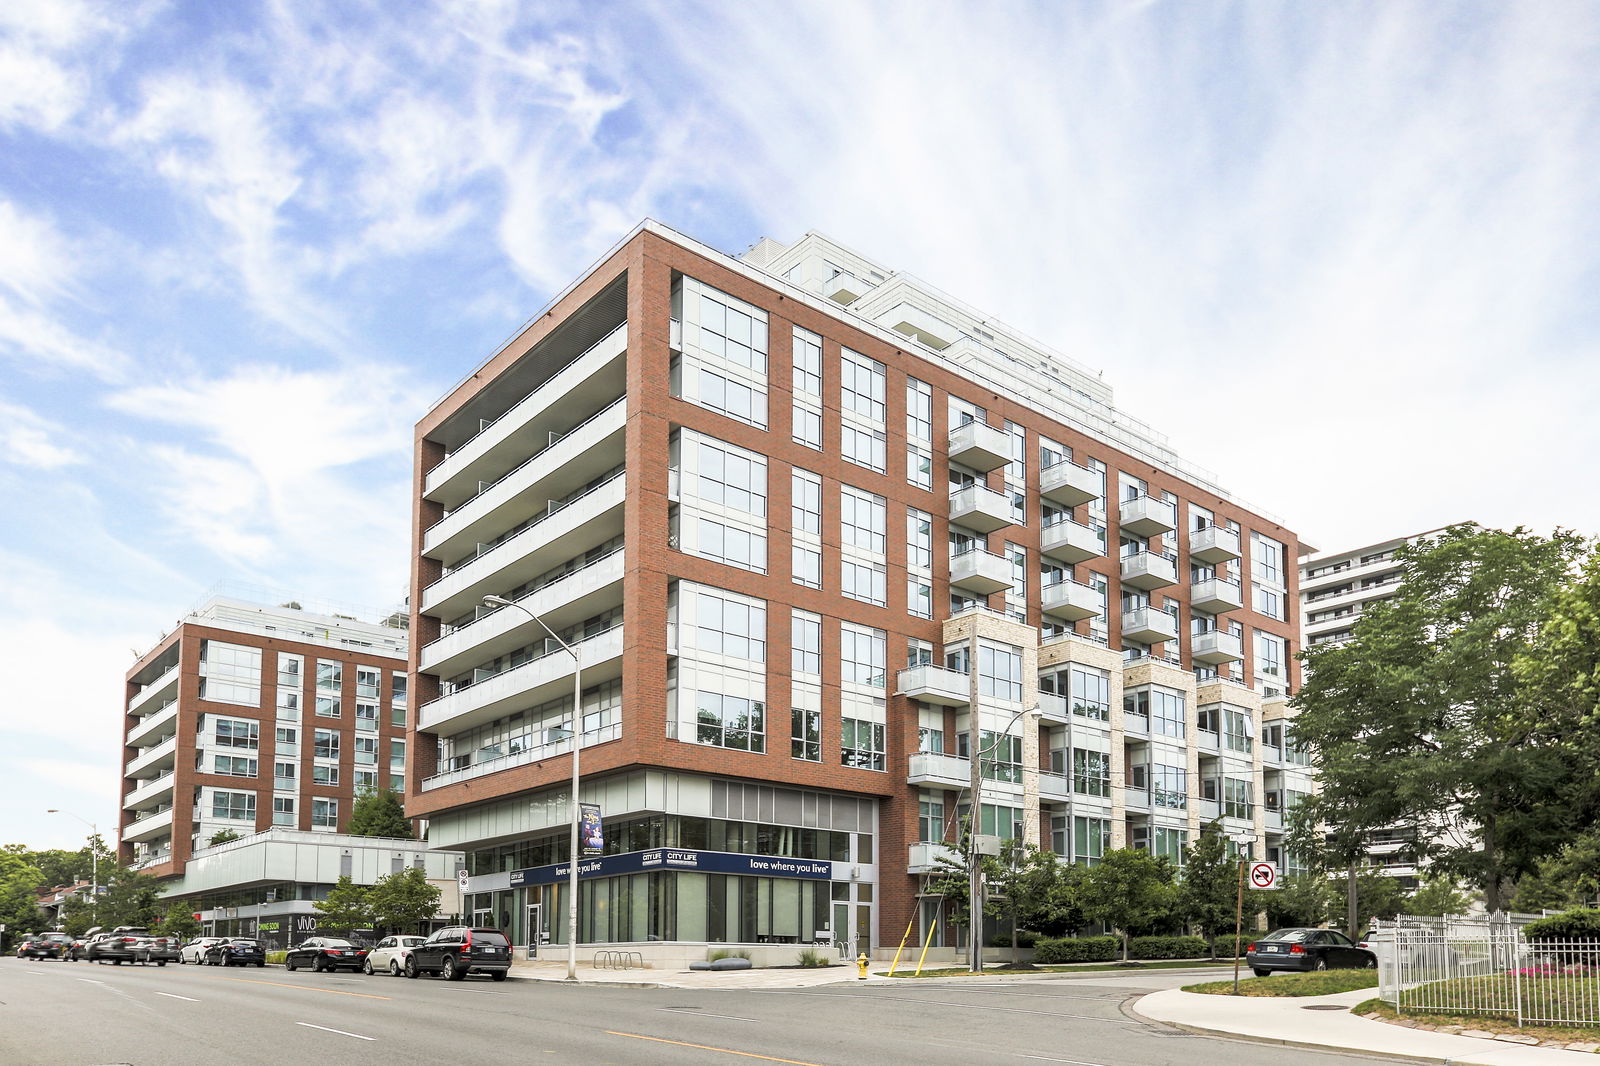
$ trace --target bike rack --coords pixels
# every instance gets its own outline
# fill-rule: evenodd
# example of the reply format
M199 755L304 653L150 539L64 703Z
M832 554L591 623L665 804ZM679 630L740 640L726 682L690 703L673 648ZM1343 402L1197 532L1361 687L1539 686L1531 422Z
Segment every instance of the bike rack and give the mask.
M596 969L625 970L636 967L645 969L645 963L641 952L634 951L612 950L602 950L595 953L593 964Z

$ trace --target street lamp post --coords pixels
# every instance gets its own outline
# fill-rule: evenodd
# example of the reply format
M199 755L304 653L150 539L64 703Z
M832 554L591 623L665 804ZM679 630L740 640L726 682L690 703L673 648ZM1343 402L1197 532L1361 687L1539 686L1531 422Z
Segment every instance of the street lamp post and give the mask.
M574 681L571 738L571 777L568 896L567 947L567 981L576 981L578 916L580 809L579 803L581 720L581 662L577 651L558 636L542 618L520 603L495 595L487 595L482 599L486 605L517 608L529 616L572 658ZM530 930L530 939L537 944L538 930Z
M1038 708L1027 708L1017 711L987 747L980 747L978 742L981 735L978 707L975 700L971 705L969 729L969 748L975 753L970 770L970 789L972 796L968 829L969 896L968 909L969 964L971 972L982 973L982 894L983 888L978 846L978 832L981 822L981 759L994 749L1024 714L1036 725L1042 715Z
M59 809L47 809L47 813L62 813L77 819L90 827L93 834L91 841L92 884L91 891L91 898L92 904L98 904L98 865L99 835L97 825L72 812Z

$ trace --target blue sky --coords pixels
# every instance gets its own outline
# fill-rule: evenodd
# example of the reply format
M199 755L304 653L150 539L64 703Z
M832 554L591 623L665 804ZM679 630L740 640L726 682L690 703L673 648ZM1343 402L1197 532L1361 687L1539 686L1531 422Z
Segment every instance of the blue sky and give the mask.
M114 827L122 673L220 580L381 611L404 596L410 425L524 319L645 215L728 251L813 228L949 291L1104 372L1122 406L1167 433L1178 450L1321 546L1340 547L1460 520L1600 531L1597 313L1600 9L1591 4L1207 3L408 4L164 3L15 0L0 6L0 477L9 508L1 527L0 841L68 845L79 825L42 812L56 805Z

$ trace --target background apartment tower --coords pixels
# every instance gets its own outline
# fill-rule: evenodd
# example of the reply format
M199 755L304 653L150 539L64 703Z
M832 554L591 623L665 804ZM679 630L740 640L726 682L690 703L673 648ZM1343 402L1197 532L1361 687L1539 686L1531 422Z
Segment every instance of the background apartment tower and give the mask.
M969 727L976 714L985 751L979 831L1025 838L1080 864L1131 843L1174 858L1212 818L1259 855L1281 857L1280 797L1295 772L1283 745L1285 694L1296 678L1298 539L1274 519L1237 501L1113 403L1099 375L933 290L811 233L788 247L765 239L738 260L647 221L431 411L417 426L412 612L415 719L408 810L431 818L432 844L467 851L473 914L509 928L518 943L564 939L568 748L575 731L584 750L583 800L604 807L606 854L584 867L581 941L747 942L790 962L798 944L827 943L850 955L914 935L955 944L925 881L969 805ZM572 662L526 612L542 617L582 657L582 712L572 708ZM507 597L528 610L484 607L484 596Z
M136 662L127 674L122 816L119 837L121 858L163 878L184 874L186 861L222 829L244 836L275 826L336 834L343 828L358 790L369 787L404 789L407 638L404 629L286 607L267 607L218 596L183 617L175 629Z

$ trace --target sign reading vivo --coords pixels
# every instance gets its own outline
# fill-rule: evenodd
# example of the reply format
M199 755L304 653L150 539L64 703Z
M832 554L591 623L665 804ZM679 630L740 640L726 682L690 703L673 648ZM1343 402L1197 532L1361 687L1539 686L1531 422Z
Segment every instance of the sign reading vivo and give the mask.
M833 862L822 860L676 849L654 849L580 860L578 871L580 879L662 870L681 870L706 873L827 880L833 878ZM560 882L569 876L569 864L561 863L510 872L511 887Z

